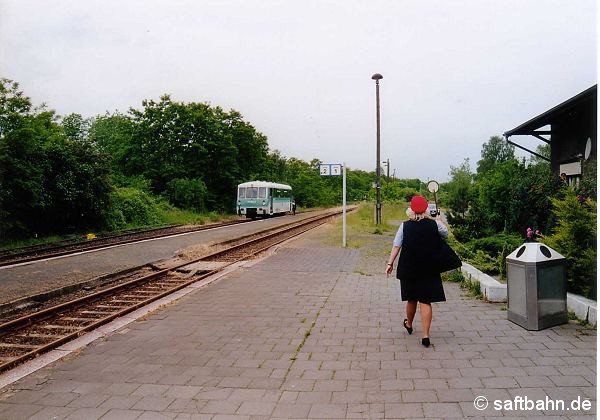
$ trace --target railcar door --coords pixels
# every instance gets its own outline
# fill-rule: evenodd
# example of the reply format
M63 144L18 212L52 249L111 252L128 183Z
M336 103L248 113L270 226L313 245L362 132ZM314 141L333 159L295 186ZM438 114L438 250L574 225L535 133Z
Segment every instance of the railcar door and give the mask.
M269 193L269 198L268 196L269 204L269 214L272 215L273 215L273 201L274 191L276 191L272 188L270 188L268 189Z

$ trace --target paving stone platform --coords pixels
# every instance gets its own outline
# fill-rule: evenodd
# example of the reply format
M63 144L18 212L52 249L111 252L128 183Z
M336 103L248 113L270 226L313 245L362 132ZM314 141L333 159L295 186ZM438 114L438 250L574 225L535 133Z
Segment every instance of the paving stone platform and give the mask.
M364 266L366 249L343 249L327 247L308 235L260 262L236 272L169 305L66 358L0 390L0 419L219 419L430 418L596 418L596 332L574 323L538 332L529 332L508 321L502 305L485 303L465 296L456 284L445 284L448 302L435 304L431 336L433 347L426 349L420 345L420 321L417 314L413 336L409 336L402 326L404 308L400 299L398 281L376 272L385 267L386 257L371 257L371 271ZM493 410L493 400L513 400L517 397L533 399L591 400L591 411ZM478 412L473 405L476 396L484 396L491 402L487 409Z

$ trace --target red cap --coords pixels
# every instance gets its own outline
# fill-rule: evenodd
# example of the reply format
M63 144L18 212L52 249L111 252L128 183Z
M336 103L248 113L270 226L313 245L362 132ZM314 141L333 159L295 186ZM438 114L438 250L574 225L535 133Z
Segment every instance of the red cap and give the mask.
M412 198L410 203L410 207L416 214L423 213L427 210L428 206L428 202L423 196L417 195Z

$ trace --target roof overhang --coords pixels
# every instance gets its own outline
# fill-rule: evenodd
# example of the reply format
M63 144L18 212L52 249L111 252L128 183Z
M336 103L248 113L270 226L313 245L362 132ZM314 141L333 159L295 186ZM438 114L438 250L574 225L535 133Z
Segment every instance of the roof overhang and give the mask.
M513 142L508 139L515 135L528 135L533 136L547 144L551 144L551 139L543 136L551 136L552 132L552 128L549 130L542 130L543 127L548 126L552 127L553 123L559 120L574 109L585 106L587 102L596 101L597 95L597 84L591 87L545 112L504 133L504 136L508 143L513 145L541 158L549 161L550 159Z

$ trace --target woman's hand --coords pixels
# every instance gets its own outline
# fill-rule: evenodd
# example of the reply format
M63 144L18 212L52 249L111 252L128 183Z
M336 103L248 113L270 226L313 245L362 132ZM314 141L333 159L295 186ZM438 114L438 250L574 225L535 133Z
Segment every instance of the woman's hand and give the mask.
M386 274L389 278L390 273L391 274L393 270L393 264L387 264L386 269Z

